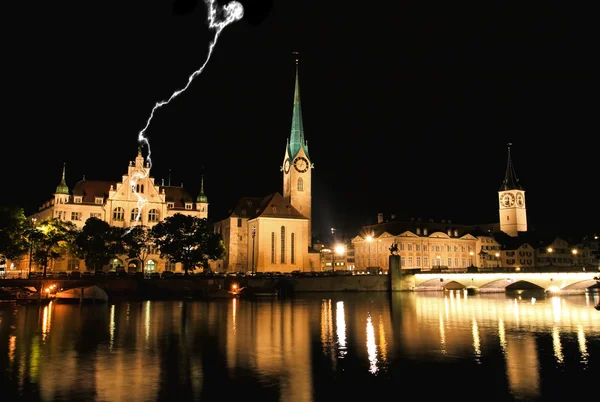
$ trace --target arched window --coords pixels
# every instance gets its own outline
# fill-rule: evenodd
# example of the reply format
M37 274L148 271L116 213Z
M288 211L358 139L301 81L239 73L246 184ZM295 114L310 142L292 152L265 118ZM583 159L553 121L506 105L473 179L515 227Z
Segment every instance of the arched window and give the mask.
M124 219L124 209L121 207L116 207L113 211L113 220L118 221L123 221Z
M148 260L146 263L145 270L147 272L155 272L156 268L156 262L152 260Z
M121 259L117 258L114 258L110 260L109 267L111 271L123 270L123 262Z
M283 265L285 262L285 227L283 226L281 226L281 256L280 261Z
M294 264L295 264L295 233L291 233L290 251L291 255L291 263Z
M139 212L139 209L137 208L133 208L131 212L131 220L134 221L138 219L137 217Z
M159 220L159 211L156 209L151 209L148 214L148 221L151 222L158 222Z
M297 185L297 190L299 191L303 191L304 189L303 183L303 179L302 178L298 178Z
M271 234L271 263L274 264L275 264L275 234L273 231Z

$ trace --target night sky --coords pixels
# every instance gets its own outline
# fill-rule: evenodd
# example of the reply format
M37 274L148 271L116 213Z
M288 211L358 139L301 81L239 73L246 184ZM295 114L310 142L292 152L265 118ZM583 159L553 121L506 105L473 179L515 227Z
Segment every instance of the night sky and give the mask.
M224 28L205 70L182 95L157 111L146 133L152 149L152 177L176 185L182 184L195 198L204 172L210 220L223 219L241 196L264 196L282 189L281 165L291 125L294 77L293 51L300 51L300 85L305 133L314 167L313 174L313 225L317 235L334 227L351 237L359 233L360 226L374 223L378 212L403 218L449 219L457 223L491 223L499 221L497 195L506 169L507 143L511 142L516 174L526 191L529 224L585 232L600 231L598 200L598 97L597 30L593 12L572 1L504 1L464 2L438 1L353 2L300 0L244 1L245 18ZM119 180L137 153L137 138L154 105L185 85L190 74L204 63L214 31L207 29L207 9L203 1L116 0L100 2L15 2L2 12L12 28L3 49L3 123L1 167L4 180L1 203L22 206L30 213L53 194L65 162L70 189L79 179Z

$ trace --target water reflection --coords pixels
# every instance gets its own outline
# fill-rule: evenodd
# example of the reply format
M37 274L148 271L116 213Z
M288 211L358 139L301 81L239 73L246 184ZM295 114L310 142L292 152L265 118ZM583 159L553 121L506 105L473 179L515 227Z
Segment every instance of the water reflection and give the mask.
M596 365L600 355L600 314L593 309L594 297L530 297L526 294L468 296L463 291L425 294L340 294L327 297L309 295L290 300L253 301L237 299L208 302L146 302L88 306L52 304L45 306L1 306L0 311L0 367L5 374L0 383L9 400L86 401L126 400L131 401L168 401L176 394L179 400L208 400L252 397L289 402L327 400L341 391L353 396L368 384L378 381L370 392L396 386L398 381L415 382L437 370L444 370L436 381L452 383L471 375L474 385L497 390L502 376L506 394L518 399L535 399L552 392L552 376L573 372L576 379ZM236 389L244 392L231 398L224 396Z

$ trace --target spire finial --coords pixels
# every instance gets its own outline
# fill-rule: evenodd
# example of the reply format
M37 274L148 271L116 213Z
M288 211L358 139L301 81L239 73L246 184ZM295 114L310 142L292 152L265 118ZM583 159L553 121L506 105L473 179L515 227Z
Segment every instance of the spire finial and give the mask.
M296 51L292 53L295 55L295 61L296 65L298 65L299 59L299 52Z
M516 175L513 163L511 157L511 149L512 143L508 142L507 145L507 163L505 175L500 191L503 191L515 189L522 189L519 183L519 180Z

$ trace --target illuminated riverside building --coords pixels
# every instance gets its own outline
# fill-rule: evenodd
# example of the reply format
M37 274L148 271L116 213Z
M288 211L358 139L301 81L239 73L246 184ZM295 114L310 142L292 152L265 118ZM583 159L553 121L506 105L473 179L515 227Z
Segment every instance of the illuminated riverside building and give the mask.
M397 244L402 269L420 269L421 271L440 270L463 272L471 270L484 271L491 271L495 269L506 269L517 272L551 268L556 269L599 269L600 257L598 250L598 236L594 235L591 239L569 243L562 238L528 230L526 211L525 191L516 176L509 147L506 173L498 194L499 223L468 225L455 223L450 220L437 221L416 219L400 220L392 213L389 219L384 219L383 213L378 214L376 224L364 226L359 234L352 239L355 256L355 270L362 271L370 267L388 269L388 258L392 244Z
M85 178L76 183L71 192L66 182L66 167L63 166L62 178L52 198L41 206L37 212L27 218L34 222L40 222L45 219L55 218L71 222L79 229L83 228L87 219L93 217L104 221L112 226L126 228L140 224L150 227L177 213L206 219L208 215L208 199L204 193L203 178L200 179L200 191L195 200L182 186L171 186L170 183L158 185L150 174L150 165L145 161L140 148L137 157L129 163L126 174L118 181L89 180ZM150 255L144 268L146 272L181 269L180 264L174 264L160 258L157 253ZM55 271L86 270L84 261L69 256L63 260L53 261L51 268ZM127 266L129 271L142 271L140 260L127 260L124 256L118 256L110 261L110 268ZM29 265L29 256L18 262L20 270L26 270ZM138 194L147 201L140 212ZM132 189L131 181L135 181L136 193Z
M313 164L309 155L307 142L305 139L302 118L298 72L298 60L296 60L295 86L291 132L285 148L281 169L283 178L283 193L277 192L262 198L242 197L228 216L215 224L215 231L222 235L227 253L222 265L225 271L252 272L277 271L282 272L320 270L319 252L312 252L312 230L311 226L312 212L312 176Z

